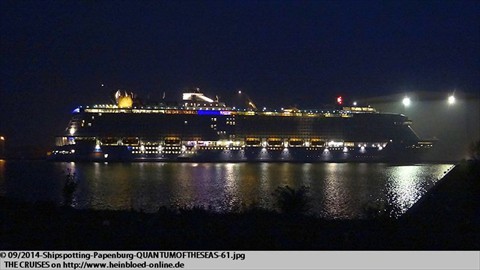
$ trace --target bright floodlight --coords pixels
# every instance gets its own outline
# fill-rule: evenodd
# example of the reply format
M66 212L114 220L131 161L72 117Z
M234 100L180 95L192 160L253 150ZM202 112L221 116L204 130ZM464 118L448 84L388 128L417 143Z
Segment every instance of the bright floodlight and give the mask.
M243 92L240 90L239 89L238 94L241 94Z
M355 100L353 103L353 106L357 106L357 102Z
M411 101L409 97L405 97L402 101L403 105L407 107L411 104Z
M451 105L455 103L455 97L452 95L448 97L448 104Z

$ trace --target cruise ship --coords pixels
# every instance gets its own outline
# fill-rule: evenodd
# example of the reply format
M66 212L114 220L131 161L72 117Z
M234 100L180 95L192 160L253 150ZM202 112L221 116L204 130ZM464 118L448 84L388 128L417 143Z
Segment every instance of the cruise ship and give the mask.
M381 113L368 106L333 107L329 109L305 110L294 108L284 108L276 110L259 109L250 101L247 108L230 107L201 93L199 89L184 92L181 102L160 102L147 105L141 105L135 101L132 93L117 91L113 104L81 106L73 110L71 119L62 135L56 137L56 146L48 155L48 159L59 161L159 161L224 162L379 162L414 161L426 150L432 148L434 142L420 139L411 128L412 122L403 114Z

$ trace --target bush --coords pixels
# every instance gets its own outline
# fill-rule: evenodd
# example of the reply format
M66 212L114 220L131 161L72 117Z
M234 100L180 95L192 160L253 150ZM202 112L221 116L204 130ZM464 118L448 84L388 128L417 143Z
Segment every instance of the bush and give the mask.
M63 189L63 195L64 199L63 204L65 206L72 206L73 200L73 195L76 190L77 186L76 175L75 173L71 173L70 170L68 170L65 181Z
M394 206L389 204L388 202L382 201L379 201L375 202L370 202L364 205L364 216L366 219L375 220L381 220L385 221L393 219L395 219L395 210Z
M472 142L469 147L468 151L470 159L477 161L480 161L480 141L475 141L477 142Z
M276 206L277 206L281 213L289 215L301 215L307 213L310 209L310 205L309 188L305 186L300 187L298 190L292 188L287 185L283 187L279 187L274 191L273 195L275 199Z

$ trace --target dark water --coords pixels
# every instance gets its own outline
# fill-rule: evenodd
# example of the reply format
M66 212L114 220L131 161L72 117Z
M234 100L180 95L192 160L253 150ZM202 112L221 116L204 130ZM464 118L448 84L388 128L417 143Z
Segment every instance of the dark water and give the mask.
M453 164L391 165L385 164L339 163L300 164L292 163L107 163L53 163L42 161L0 161L0 195L30 201L53 201L59 204L63 201L62 190L67 170L76 173L78 184L73 203L76 208L107 209L133 209L154 212L161 206L182 207L195 205L209 207L214 211L237 211L244 205L256 204L261 207L274 208L272 192L279 186L289 185L296 188L304 185L310 187L310 195L312 199L312 214L329 218L360 218L364 216L365 206L370 205L386 204L392 207L396 215L401 215L410 207L451 168Z

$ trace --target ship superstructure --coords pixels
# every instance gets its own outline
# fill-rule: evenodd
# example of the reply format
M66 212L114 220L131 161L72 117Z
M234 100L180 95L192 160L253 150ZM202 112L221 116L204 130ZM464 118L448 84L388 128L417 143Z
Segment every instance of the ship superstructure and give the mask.
M402 159L421 150L432 148L432 142L419 139L412 129L410 120L404 115L380 113L373 108L356 106L325 110L302 110L294 108L275 110L258 110L253 106L247 110L229 107L216 99L212 99L197 90L184 93L181 103L160 103L153 105L135 105L132 94L116 92L116 104L110 104L79 107L73 111L71 120L64 133L56 139L56 147L49 157L54 160L129 161L175 161L179 160L194 161L238 162L243 161L299 161L304 162L327 161L384 161Z

